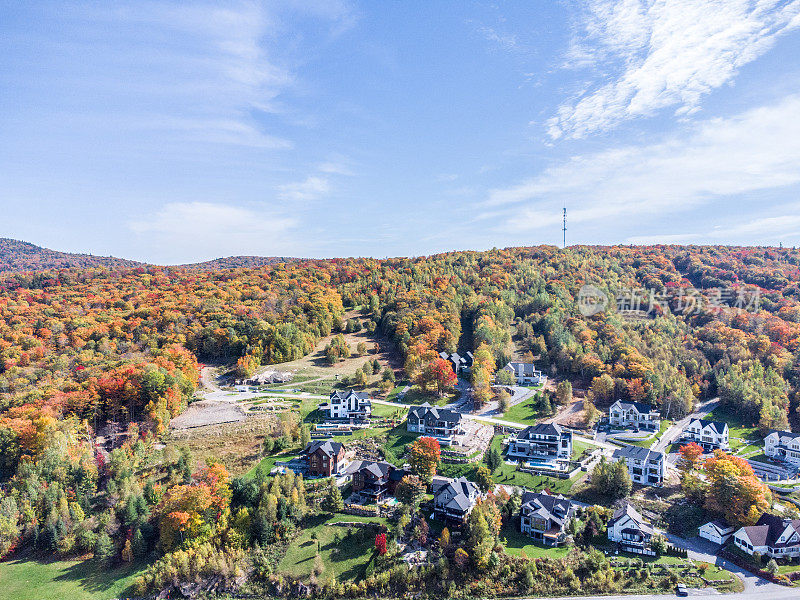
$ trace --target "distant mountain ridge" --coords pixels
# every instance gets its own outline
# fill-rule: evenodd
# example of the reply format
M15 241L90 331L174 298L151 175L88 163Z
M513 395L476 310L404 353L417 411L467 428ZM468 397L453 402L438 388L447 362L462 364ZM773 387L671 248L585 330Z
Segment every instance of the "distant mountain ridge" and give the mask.
M0 238L0 272L21 271L40 271L52 269L104 267L114 269L155 266L147 263L110 256L98 256L87 254L62 252L44 248L28 242L7 238ZM232 256L196 263L178 265L179 268L210 270L245 267L246 268L256 268L282 262L294 262L302 259L287 257Z
M197 263L192 263L179 265L180 268L211 270L233 268L256 268L279 263L297 262L304 259L293 257L275 257L253 256L230 256Z
M98 256L87 254L61 252L45 248L23 241L7 238L0 238L0 272L15 271L34 271L51 269L104 267L113 268L129 268L139 266L144 266L144 263L114 257Z

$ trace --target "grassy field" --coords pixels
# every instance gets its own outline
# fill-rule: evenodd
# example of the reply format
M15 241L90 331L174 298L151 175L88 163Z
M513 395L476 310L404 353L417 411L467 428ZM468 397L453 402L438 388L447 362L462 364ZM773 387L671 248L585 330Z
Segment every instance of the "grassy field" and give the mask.
M493 481L498 484L517 486L522 486L534 491L541 491L547 488L555 493L570 495L574 484L585 474L580 472L571 479L560 479L517 471L515 466L503 462L493 474ZM451 477L464 476L474 481L477 468L479 462L463 464L441 464L439 468L439 474ZM499 451L502 449L502 436L495 436L492 441L491 446Z
M521 532L516 530L514 526L505 526L500 533L500 537L505 540L505 548L507 553L511 555L518 556L524 555L531 559L543 557L556 558L562 558L569 553L570 548L565 546L557 547L548 547L535 543L532 539Z
M659 432L654 436L648 439L639 441L624 441L624 443L637 446L646 448L650 448L665 432L671 425L673 422L666 419L662 419Z
M537 408L537 399L534 397L511 407L504 413L503 418L505 420L516 422L521 424L530 425L535 423L539 420L551 415L540 412Z
M125 597L135 578L143 567L138 565L130 565L109 571L98 569L92 560L52 560L24 557L0 563L0 600L104 600Z
M381 417L392 418L397 416L399 420L404 420L408 409L374 403L372 405L372 415L375 417Z
M332 518L327 515L320 515L311 522L289 546L278 566L280 572L309 579L314 567L317 548L325 568L321 576L322 580L333 571L339 581L352 581L363 577L365 568L371 557L374 546L374 536L370 529L360 534L358 530L334 526L330 524L339 521L370 521L385 522L377 518L361 518L348 515L338 515Z
M730 445L732 450L737 451L748 445L742 440L756 440L760 441L762 438L758 431L758 427L744 423L742 418L737 414L724 407L718 407L704 418L708 420L723 421L728 424L729 430Z

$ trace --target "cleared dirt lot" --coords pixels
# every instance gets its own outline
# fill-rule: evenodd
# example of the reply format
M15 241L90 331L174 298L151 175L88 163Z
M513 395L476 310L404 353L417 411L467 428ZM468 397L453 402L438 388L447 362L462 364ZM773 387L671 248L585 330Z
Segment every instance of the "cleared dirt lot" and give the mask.
M197 401L191 404L187 410L170 422L170 428L174 430L181 430L212 425L236 422L245 420L248 416L240 406L232 402L210 399Z
M223 463L233 475L239 475L247 471L261 456L261 449L264 438L276 429L278 420L275 415L252 416L244 420L225 424L209 425L171 431L166 443L176 447L186 447L191 450L194 458L195 466L202 466L207 458L212 458Z

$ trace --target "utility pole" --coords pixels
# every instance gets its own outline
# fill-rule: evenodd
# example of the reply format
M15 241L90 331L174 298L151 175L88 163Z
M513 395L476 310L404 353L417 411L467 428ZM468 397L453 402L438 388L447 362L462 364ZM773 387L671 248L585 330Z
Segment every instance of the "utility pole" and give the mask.
M566 245L566 229L567 231L566 222L566 217L567 211L565 206L563 209L563 223L562 227L563 241L563 246L565 249Z

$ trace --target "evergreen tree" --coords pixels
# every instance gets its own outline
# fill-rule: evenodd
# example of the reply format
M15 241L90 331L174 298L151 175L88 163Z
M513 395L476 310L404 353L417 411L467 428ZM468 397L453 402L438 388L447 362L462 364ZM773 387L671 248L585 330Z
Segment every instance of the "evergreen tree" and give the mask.
M340 490L336 484L335 480L332 477L330 480L328 493L324 502L326 510L331 513L341 511L344 506Z
M94 551L94 558L101 566L109 566L116 553L116 549L112 540L104 530L98 536Z

